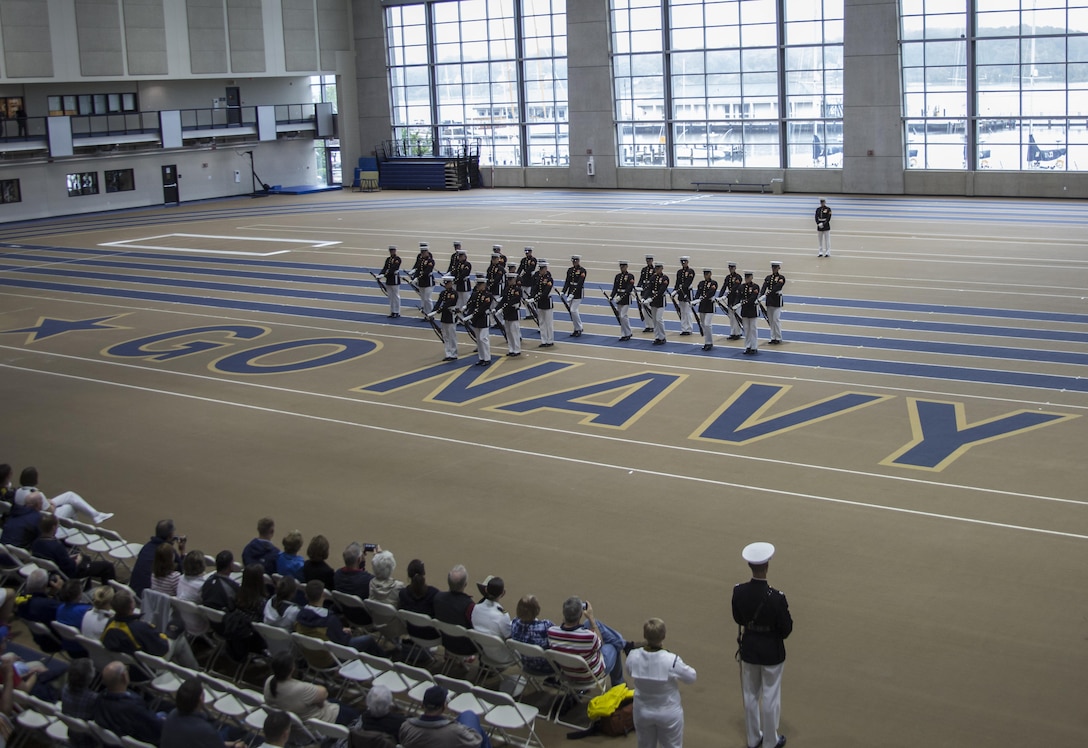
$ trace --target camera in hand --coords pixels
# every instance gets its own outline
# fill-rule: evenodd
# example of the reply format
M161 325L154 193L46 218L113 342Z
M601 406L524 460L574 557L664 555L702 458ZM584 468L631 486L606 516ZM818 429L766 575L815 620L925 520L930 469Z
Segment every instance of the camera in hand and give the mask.
M363 548L365 553L375 552L379 545L372 543L365 543Z

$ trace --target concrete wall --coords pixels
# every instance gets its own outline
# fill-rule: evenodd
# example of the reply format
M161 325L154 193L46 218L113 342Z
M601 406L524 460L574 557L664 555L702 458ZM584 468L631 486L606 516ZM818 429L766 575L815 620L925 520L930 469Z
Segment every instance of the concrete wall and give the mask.
M180 175L179 192L183 202L251 193L252 185L249 157L241 154L242 150L254 150L255 169L265 183L289 185L314 183L316 179L312 140L258 143L244 148L190 149L105 157L65 159L57 162L8 166L2 171L5 179L20 178L22 203L0 204L0 222L5 222L162 204L161 166L175 164ZM67 195L66 174L91 171L98 172L100 194L71 197ZM104 170L134 169L135 191L105 193ZM240 181L235 183L234 170L240 171Z

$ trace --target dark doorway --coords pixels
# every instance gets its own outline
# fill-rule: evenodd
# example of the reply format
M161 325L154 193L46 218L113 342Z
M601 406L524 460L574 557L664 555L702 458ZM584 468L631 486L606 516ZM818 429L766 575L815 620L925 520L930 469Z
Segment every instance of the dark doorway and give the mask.
M179 178L176 165L164 165L161 167L162 173L163 193L164 197L164 204L168 204L173 203L180 204L179 189L178 182Z
M228 125L240 125L242 121L241 112L241 107L240 88L235 86L228 86L226 89L227 119Z

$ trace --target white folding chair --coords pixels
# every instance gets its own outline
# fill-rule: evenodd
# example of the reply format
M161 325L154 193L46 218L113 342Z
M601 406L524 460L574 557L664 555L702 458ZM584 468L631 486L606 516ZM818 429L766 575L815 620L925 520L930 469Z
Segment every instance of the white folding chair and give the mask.
M559 681L563 690L563 699L570 699L579 704L595 695L606 692L610 688L608 676L605 672L598 676L588 665L584 658L574 654L548 649L545 653L546 658L555 665L559 674ZM578 728L586 726L573 723L562 722L559 709L555 709L554 718L555 723Z
M427 689L436 684L433 674L425 669L409 665L403 662L393 662L395 672L401 677L407 687L406 695L413 705L417 704L422 705L423 697Z
M444 653L443 673L448 675L453 665L460 664L467 672L477 657L476 645L466 636L467 629L460 625L448 623L434 619L434 626L439 632L442 638Z
M344 614L343 619L357 631L370 631L373 627L373 621L364 604L363 599L355 595L334 590L330 593L333 601L337 603Z
M315 719L306 720L306 726L318 735L327 739L342 740L347 740L350 734L349 729L344 726Z
M475 686L472 693L482 702L491 705L483 717L484 722L497 730L503 741L508 745L514 744L529 747L543 748L543 743L535 731L535 721L539 712L536 707L515 701L513 697L506 693ZM525 735L518 735L519 731L525 731Z
M363 604L373 622L373 626L377 634L391 644L399 648L405 632L403 621L398 617L397 610L395 606L369 599L364 599Z
M341 682L341 687L335 699L341 700L348 687L353 685L362 688L364 684L371 682L380 672L370 667L359 658L359 652L353 648L333 642L326 642L325 646L330 655L336 659L339 665L337 675Z
M287 651L293 651L294 647L291 636L291 632L279 627L255 621L252 625L255 631L263 637L267 648L272 655Z
M421 655L425 653L433 657L435 653L436 648L442 644L441 635L435 626L434 619L422 613L400 609L397 614L405 624L406 631L414 646L411 652L411 657L406 660L409 664L417 664Z
M488 710L490 705L481 701L473 692L474 685L466 680L454 678L445 675L437 674L433 677L436 684L446 689L451 695L447 705L449 710L458 714L465 711L470 711L483 716Z
M336 678L340 665L336 658L326 647L326 641L297 632L292 632L291 637L293 642L306 661L309 679L315 682L319 680L328 685L332 685Z

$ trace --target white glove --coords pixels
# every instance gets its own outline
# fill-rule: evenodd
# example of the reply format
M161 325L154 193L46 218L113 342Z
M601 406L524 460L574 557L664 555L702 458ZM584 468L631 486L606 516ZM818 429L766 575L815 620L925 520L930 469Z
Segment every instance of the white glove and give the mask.
M766 297L767 296L763 295L758 298L759 303L763 304L764 302L765 304Z

